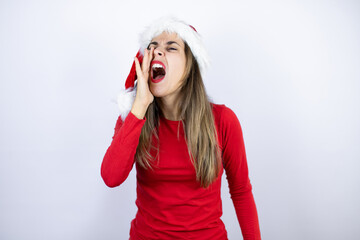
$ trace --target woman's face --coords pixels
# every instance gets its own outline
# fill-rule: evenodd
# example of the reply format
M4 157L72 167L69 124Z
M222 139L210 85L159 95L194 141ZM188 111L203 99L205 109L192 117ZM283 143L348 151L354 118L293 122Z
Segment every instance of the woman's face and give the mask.
M185 45L182 39L178 37L176 33L171 33L163 32L163 33L153 38L148 47L154 47L154 53L152 61L150 66L151 70L149 84L150 90L155 97L165 97L170 100L170 99L174 100L179 92L186 64L186 57L184 49Z

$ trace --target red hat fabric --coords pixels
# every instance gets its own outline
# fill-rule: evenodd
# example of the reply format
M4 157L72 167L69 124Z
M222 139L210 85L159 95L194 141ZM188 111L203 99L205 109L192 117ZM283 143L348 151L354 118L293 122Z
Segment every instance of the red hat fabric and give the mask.
M134 61L131 68L130 72L125 82L125 89L127 89L131 87L134 87L134 82L137 78L136 73L136 68L135 61ZM143 59L143 55L141 54L140 49L136 55L137 59L138 58L140 65L141 65Z

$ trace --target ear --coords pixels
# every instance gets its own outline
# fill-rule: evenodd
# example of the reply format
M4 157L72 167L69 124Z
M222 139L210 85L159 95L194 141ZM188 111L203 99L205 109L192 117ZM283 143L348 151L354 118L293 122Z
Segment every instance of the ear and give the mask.
M136 80L134 87L129 87L131 88L121 90L119 94L117 96L117 103L120 111L120 115L123 121L124 121L131 109L136 96L137 86L137 82Z

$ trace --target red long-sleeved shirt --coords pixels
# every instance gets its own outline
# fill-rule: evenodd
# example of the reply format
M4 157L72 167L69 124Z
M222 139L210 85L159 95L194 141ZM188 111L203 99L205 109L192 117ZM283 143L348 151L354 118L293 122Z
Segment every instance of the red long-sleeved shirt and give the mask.
M231 196L244 239L249 240L261 239L257 211L252 192L252 187L248 175L248 169L242 132L239 120L233 111L226 106L212 103L219 144L221 148L223 165L218 178L212 183L208 189L201 188L196 179L195 169L190 160L182 128L182 122L169 120L163 117L160 118L159 134L160 148L158 168L145 170L136 162L137 178L137 195L136 204L138 208L136 216L131 223L130 240L167 239L227 240L227 234L224 224L220 218L222 214L221 187L221 178L224 167ZM111 144L107 150L101 166L101 176L108 187L117 187L126 180L135 162L134 158L142 128L147 118L139 119L130 112L123 121L119 115L116 125L115 132ZM180 124L180 139L177 138L178 128ZM151 155L156 156L155 149Z

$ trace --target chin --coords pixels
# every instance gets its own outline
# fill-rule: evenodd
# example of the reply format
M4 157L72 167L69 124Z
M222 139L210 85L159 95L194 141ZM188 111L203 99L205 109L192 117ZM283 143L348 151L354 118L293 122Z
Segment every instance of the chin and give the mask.
M155 97L159 98L165 96L165 95L162 91L158 89L154 89L151 87L150 86L150 91L154 97Z

